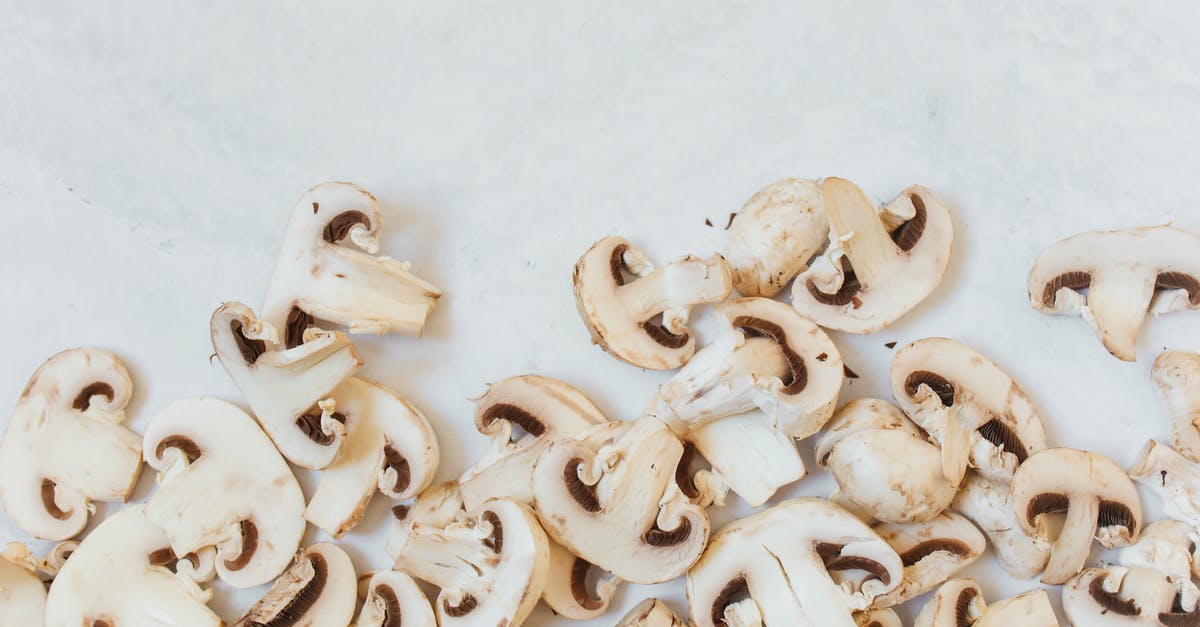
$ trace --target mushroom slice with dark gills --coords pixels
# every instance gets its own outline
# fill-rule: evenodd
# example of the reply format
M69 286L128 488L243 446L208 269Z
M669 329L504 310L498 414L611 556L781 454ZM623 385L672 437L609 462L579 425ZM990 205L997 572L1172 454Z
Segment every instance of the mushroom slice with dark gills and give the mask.
M19 398L0 444L0 502L19 528L31 535L50 540L63 540L77 535L87 525L92 501L123 502L130 496L141 469L141 436L122 426L133 388L126 366L114 354L94 349L71 349L53 356L38 369Z
M900 554L904 568L903 582L890 592L876 597L872 606L882 608L900 604L933 589L979 559L987 545L986 539L973 523L959 514L949 511L945 511L927 522L902 524L892 523L881 523L872 528Z
M865 610L875 598L899 586L904 572L899 554L864 523L840 507L823 499L801 498L785 502L732 523L717 532L701 558L687 575L687 593L692 619L698 627L711 627L726 624L732 615L740 625L758 621L766 625L787 625L801 627L856 627L853 612ZM860 570L866 574L838 583L830 572Z
M159 489L148 502L145 515L167 534L173 554L183 556L215 547L216 553L215 568L219 577L232 586L242 588L264 584L283 572L296 552L305 529L303 494L289 466L249 415L233 405L218 400L201 398L177 402L155 416L146 430L144 458L158 473Z
M256 627L270 625L285 627L306 625L319 626L348 625L352 619L357 599L357 582L353 565L344 551L331 543L319 543L306 548L297 555L294 564L280 576L260 600L256 603L235 623L235 627Z
M1123 361L1136 361L1136 339L1147 312L1159 314L1184 309L1200 309L1200 236L1169 226L1156 226L1112 231L1100 231L1081 233L1054 243L1039 256L1029 275L1029 298L1036 309L1047 313L1065 315L1081 315L1090 323L1109 352Z
M733 219L728 230L725 256L731 267L734 285L742 295L772 297L783 289L827 244L829 228L820 185L812 180L788 178L769 185L751 197Z
M1059 625L1048 596L1043 589L1032 590L991 604L987 604L977 583L969 579L954 579L943 584L925 605L915 620L914 627L1012 627L1018 625L1022 627L1055 627ZM1092 623L1079 623L1090 627Z
M972 521L988 538L997 558L1006 571L1016 579L1024 580L1029 579L1042 571L1049 559L1052 543L1050 539L1026 535L1019 524L1017 512L1013 505L1011 484L986 479L974 472L968 472L951 506Z
M1153 380L1169 412L1172 422L1172 443L1175 449L1193 461L1200 462L1200 353L1175 350L1166 350L1157 357L1152 368Z
M435 616L428 600L412 578L406 574L395 571L381 571L373 574L369 581L364 604L354 625L356 627L437 627Z
M689 360L695 351L696 339L686 325L692 306L723 300L733 290L730 268L719 254L705 261L689 255L657 269L624 238L609 236L595 243L576 263L573 280L577 306L594 342L618 359L639 367L657 370L678 368Z
M615 627L687 627L687 623L678 617L670 607L658 599L649 598L642 601L626 614Z
M922 302L940 283L950 260L953 235L953 227L946 206L930 189L918 186L910 187L880 210L854 183L838 178L826 178L822 184L824 205L830 221L829 247L792 284L792 303L801 314L824 327L851 333L871 333L886 327Z

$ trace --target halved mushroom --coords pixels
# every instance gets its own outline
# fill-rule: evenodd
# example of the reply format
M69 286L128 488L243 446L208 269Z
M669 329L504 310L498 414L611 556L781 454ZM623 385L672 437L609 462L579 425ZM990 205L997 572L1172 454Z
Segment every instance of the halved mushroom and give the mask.
M700 627L728 624L729 615L757 617L764 625L787 625L807 627L856 627L852 612L866 609L875 598L899 586L904 571L897 552L864 523L836 505L822 499L802 498L785 502L725 526L715 537L687 577L687 593L693 621ZM862 570L866 575L838 585L830 571Z
M890 608L882 609L871 609L855 615L858 627L904 627L902 622L898 615Z
M672 609L660 600L652 598L648 598L639 603L620 620L615 627L687 627L687 623L678 617Z
M1007 572L1015 578L1022 580L1029 579L1044 570L1050 556L1052 544L1048 539L1035 536L1028 536L1022 531L1013 502L1010 484L986 479L973 472L969 472L951 506L972 521L987 536L998 559Z
M144 459L157 470L160 487L146 506L146 516L165 531L174 554L182 556L216 547L215 570L222 580L237 588L253 587L268 582L283 572L296 552L305 529L304 498L292 471L251 417L237 407L216 399L200 398L176 402L154 417L147 429L144 444Z
M132 395L132 384L126 367L114 354L94 349L69 349L50 358L32 376L17 403L0 444L0 502L19 528L32 535L56 541L74 537L85 527L92 508L90 501L126 502L135 485L141 469L141 436L123 426L125 411Z
M36 573L37 565L24 545L17 543L10 543L5 551L0 554L0 625L25 626L42 625L47 593L45 585Z
M314 330L307 331L303 344L285 350L278 344L277 330L264 320L257 319L249 308L240 303L229 302L216 309L211 318L211 339L217 357L240 390L263 429L287 459L305 468L321 469L333 462L344 441L345 425L319 407L320 402L329 398L333 389L354 374L363 363L356 350L343 333Z
M1188 459L1167 445L1152 440L1147 443L1138 461L1129 472L1129 476L1157 494L1162 501L1164 511L1170 518L1184 522L1194 527L1200 527L1200 465Z
M891 591L874 599L874 607L885 608L905 602L936 587L979 559L987 545L984 535L965 517L950 511L945 511L927 522L902 524L892 523L881 523L872 528L900 554L904 568L902 583Z
M1100 231L1077 234L1054 243L1039 256L1029 275L1029 298L1036 309L1047 313L1063 315L1082 315L1092 326L1109 352L1123 361L1136 361L1136 339L1147 311L1158 314L1184 309L1200 309L1200 237L1172 226L1156 226L1112 231Z
M792 287L793 304L800 313L822 326L851 333L870 333L888 326L924 300L939 284L949 263L953 237L953 228L947 208L930 189L918 186L908 187L900 196L880 209L854 184L844 179L830 177L821 183L824 205L830 221L829 248L798 276Z
M1175 449L1193 461L1200 462L1200 353L1195 353L1176 350L1166 350L1158 356L1153 367L1153 379L1166 405L1172 421L1172 443Z
M1012 502L1022 530L1028 535L1051 541L1052 526L1046 517L1065 516L1061 531L1055 539L1050 558L1042 577L1042 582L1055 585L1064 583L1081 570L1089 555L1093 536L1106 548L1127 544L1136 540L1141 529L1142 509L1138 492L1121 468L1107 458L1092 452L1063 448L1051 448L1033 455L1018 468L1012 486Z
M982 592L977 583L969 579L956 579L944 583L922 609L915 621L914 627L1011 627L1016 624L1025 627L1057 627L1059 623L1045 591L1041 589L1032 590L989 605L983 600Z
M725 256L731 267L734 285L740 293L746 296L772 297L784 288L796 275L807 267L810 260L824 248L828 240L829 226L820 185L812 180L787 178L771 184L751 197L733 219L728 230Z
M294 563L272 586L236 623L234 627L256 627L268 625L283 627L308 625L317 626L347 626L352 618L357 600L357 582L353 565L344 551L332 543L319 543L309 546L297 555Z
M1028 396L999 366L965 344L947 338L927 338L910 343L897 351L891 366L891 388L896 403L941 446L943 472L952 485L959 485L969 465L989 479L1010 481L1017 466L1030 455L1047 447L1044 430Z
M595 243L576 263L573 280L577 306L594 342L618 359L643 368L661 370L678 368L689 360L695 351L695 339L686 324L692 306L723 300L733 290L729 266L719 254L705 261L690 255L657 269L624 238L609 236Z
M351 333L400 333L419 336L441 292L438 288L412 274L409 263L378 255L381 216L376 199L363 188L349 182L326 182L311 188L298 201L284 235L282 249L264 301L262 317L277 329L286 330L283 344L290 349L304 342L304 334L315 318L348 328ZM354 247L347 245L347 237Z
M438 627L433 612L428 600L412 578L406 574L394 571L379 571L370 577L364 604L355 623L355 627Z

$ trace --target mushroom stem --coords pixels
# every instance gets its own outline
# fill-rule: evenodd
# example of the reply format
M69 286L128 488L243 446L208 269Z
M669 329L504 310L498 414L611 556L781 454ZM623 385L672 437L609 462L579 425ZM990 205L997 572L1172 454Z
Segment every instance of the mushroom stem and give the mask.
M321 270L323 291L319 299L298 298L295 305L318 319L345 326L353 333L397 333L419 335L441 292L438 288L410 273L408 264L386 257L374 257L345 247L333 247Z
M1070 500L1066 518L1062 529L1052 548L1050 558L1042 577L1042 582L1054 585L1064 584L1082 568L1088 557L1090 545L1096 531L1100 508L1100 502L1097 498L1089 497ZM1046 524L1039 521L1039 526Z
M1178 451L1193 461L1200 461L1200 354L1174 350L1169 350L1160 354L1154 363L1153 378L1156 385L1172 419L1172 443Z
M668 321L680 318L679 312L671 310L683 309L682 317L686 318L687 307L719 300L728 294L731 288L731 275L723 259L717 254L707 260L689 256L653 270L634 281L618 288L616 293L633 319L646 319L664 311L664 321L670 331L677 333L682 330Z
M779 488L802 478L807 471L792 439L775 428L768 418L757 412L753 412L709 423L694 429L689 437L700 453L722 477L731 489L753 507L762 506Z
M970 458L970 454L977 431L972 419L968 417L972 412L969 408L979 409L973 404L968 403L966 407L957 405L945 410L946 421L941 444L942 467L943 475L955 488L959 486L966 472Z
M767 549L783 571L792 596L798 600L810 624L825 627L856 627L852 616L853 608L848 604L845 591L830 576L823 561L812 546L801 546L778 552ZM788 621L772 620L769 614L764 616L768 625L784 624ZM765 598L763 594L755 596L760 599Z
M878 282L890 268L894 268L901 254L885 227L875 206L860 188L845 179L833 177L825 179L822 187L823 195L834 237L841 239L841 245L860 283L867 289Z
M1136 361L1136 339L1154 293L1154 282L1146 278L1145 269L1138 264L1109 267L1090 284L1087 299L1087 305L1081 313L1092 324L1103 343L1110 353L1124 361Z
M485 523L472 527L457 521L444 528L428 528L419 525L414 528L396 557L395 568L443 589L461 590L464 582L480 580L483 573L492 570L497 560L497 553L483 544L490 529L481 528Z

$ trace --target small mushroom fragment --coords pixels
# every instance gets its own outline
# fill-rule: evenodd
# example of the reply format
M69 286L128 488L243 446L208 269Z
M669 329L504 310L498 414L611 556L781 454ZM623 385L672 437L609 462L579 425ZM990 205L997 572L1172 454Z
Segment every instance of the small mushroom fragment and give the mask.
M615 627L687 627L687 623L678 617L672 609L660 600L649 597L638 604L620 620Z
M1045 589L1035 589L989 604L983 617L972 626L975 627L1012 627L1019 624L1023 627L1057 627L1059 623Z
M146 506L146 517L165 531L175 556L216 548L215 570L222 580L234 587L243 588L264 584L283 572L298 548L306 525L303 517L304 497L292 471L251 417L233 405L214 399L201 398L179 401L156 415L146 430L144 454L146 461L159 472L157 479L160 487Z
M141 437L123 426L126 408L132 396L132 384L126 367L114 354L94 349L69 349L50 358L34 373L18 401L0 443L0 503L19 528L32 535L49 540L65 540L83 531L92 508L90 501L123 502L129 498L141 470Z
M331 543L319 543L306 548L297 555L294 563L272 586L236 623L234 627L256 627L268 625L291 626L309 625L316 626L347 626L352 618L356 603L357 580L351 560L342 549Z
M403 573L392 571L381 571L371 575L364 604L355 623L355 627L438 627L433 612L428 600L412 578Z
M698 627L713 627L720 624L754 624L745 617L756 618L766 625L787 625L803 627L856 627L852 612L866 609L874 599L899 585L903 574L900 556L868 526L838 506L822 499L801 498L785 502L725 526L716 536L687 576L687 592L692 618ZM838 584L830 571L856 571L863 571L865 575ZM741 618L730 622L731 615Z
M1024 580L1029 579L1044 570L1053 544L1046 538L1026 535L1022 530L1013 503L1010 484L989 480L969 471L951 506L972 521L989 539L994 552L1005 570L1016 579Z
M1200 354L1175 350L1168 350L1161 353L1153 364L1153 380L1166 405L1172 420L1172 444L1176 450L1193 461L1200 462Z
M1044 518L1051 516L1064 516L1064 523L1051 551L1051 555L1041 580L1048 584L1063 584L1082 569L1089 555L1093 536L1106 548L1135 542L1141 529L1142 509L1139 495L1133 484L1120 467L1106 457L1090 452L1064 448L1053 448L1034 454L1018 468L1012 486L1012 502L1022 530L1028 535L1051 541L1051 523Z
M982 592L977 583L969 579L955 579L944 583L922 609L915 621L914 627L1010 627L1017 625L1024 627L1055 627L1059 625L1045 590L1037 589L988 605L983 598Z
M1200 237L1172 226L1156 226L1113 231L1101 231L1081 233L1054 243L1039 256L1029 275L1029 298L1036 309L1047 313L1063 315L1081 315L1090 323L1109 352L1123 361L1136 361L1136 339L1147 311L1158 314L1184 309L1200 309Z
M1138 461L1129 472L1129 476L1159 495L1163 503L1164 511L1170 518L1184 522L1195 528L1200 527L1200 465L1188 459L1167 445L1151 440L1147 444Z
M927 522L902 524L882 523L872 528L900 554L904 570L902 583L890 592L875 598L874 607L885 608L900 604L933 589L980 558L987 545L984 535L965 517L950 511L945 511Z
M927 338L910 343L897 351L891 366L891 388L896 403L941 446L943 473L954 486L959 485L969 464L988 479L1010 481L1017 466L1031 454L1046 448L1044 428L1028 396L1007 373L975 350L959 342L944 338Z
M746 296L772 297L784 288L796 275L807 267L810 260L824 248L828 240L829 226L820 185L812 180L787 178L771 184L751 197L733 219L728 231L725 256L731 267L734 285L740 293Z
M622 361L647 369L662 370L678 368L688 361L695 351L695 338L686 325L692 306L723 300L732 290L732 279L728 265L719 254L705 261L690 255L657 269L624 238L609 236L595 243L576 263L573 280L577 306L594 342Z
M263 308L263 318L278 330L286 330L283 345L292 349L305 341L304 334L315 318L348 328L351 333L400 333L419 336L441 292L438 288L412 274L408 263L378 255L381 216L376 199L363 188L349 182L326 182L311 188L299 199L285 233L281 252L268 288Z
M889 608L879 609L868 610L858 614L855 617L858 627L904 627L902 621L894 611Z
M824 205L830 221L829 247L800 274L792 286L792 303L801 314L824 327L851 333L870 333L885 328L924 300L941 281L949 262L953 237L953 229L947 208L930 189L918 186L908 187L900 196L880 209L853 183L841 178L826 178L821 185Z
M1194 607L1200 598L1200 591L1191 580L1200 566L1196 558L1196 530L1181 521L1169 520L1160 520L1147 525L1136 543L1119 551L1118 560L1120 564L1129 567L1141 566L1154 569L1163 574L1176 586L1177 595L1183 606Z
M10 543L5 551L0 554L0 625L25 626L41 625L45 609L46 595L46 587L36 573L36 563L31 557L27 548L20 543Z
M263 320L257 319L249 308L240 303L229 302L216 309L211 318L211 338L216 355L245 398L263 429L287 459L305 468L322 469L334 461L344 441L345 425L319 406L320 402L329 398L333 389L356 372L363 362L354 347L343 333L309 330L303 343L285 350L278 343L276 329Z

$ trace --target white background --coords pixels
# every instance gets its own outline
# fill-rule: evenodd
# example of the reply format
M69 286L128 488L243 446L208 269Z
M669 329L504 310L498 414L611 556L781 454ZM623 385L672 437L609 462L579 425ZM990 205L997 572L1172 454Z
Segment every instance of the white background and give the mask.
M625 234L657 260L721 250L725 219L759 188L783 176L851 178L881 201L916 181L938 190L952 206L957 238L949 275L931 298L899 323L873 336L835 336L849 366L863 376L847 385L843 399L887 394L888 343L941 334L968 342L1007 368L1033 395L1054 443L1099 451L1128 466L1148 437L1166 437L1168 422L1147 377L1152 358L1165 346L1200 349L1200 314L1180 313L1147 322L1136 365L1109 358L1083 320L1036 314L1026 301L1025 277L1037 253L1052 242L1077 231L1165 223L1200 231L1196 174L1200 169L1200 9L1180 3L803 3L773 8L743 2L605 3L272 3L3 2L0 8L0 283L3 287L0 405L10 407L41 361L67 346L98 346L121 354L135 375L134 429L172 401L202 394L241 402L221 367L209 362L208 316L224 300L260 303L291 207L303 190L324 180L354 180L378 196L384 209L384 248L446 291L423 337L355 338L368 363L363 372L409 397L434 422L443 450L442 480L455 477L486 444L472 429L470 398L501 377L533 371L578 385L614 418L634 418L667 373L641 372L593 348L576 312L570 285L571 265L590 243L607 234ZM343 543L361 571L383 567L386 502L376 499L363 523ZM988 555L968 571L995 600L1037 585L1009 580ZM605 626L646 595L660 595L684 610L682 584L624 587ZM219 588L214 606L230 621L258 595ZM817 472L785 493L826 496L833 481ZM144 500L152 490L153 471L146 470L134 497ZM0 539L26 539L0 514ZM744 511L740 505L712 513L719 524ZM528 624L557 624L541 608Z

